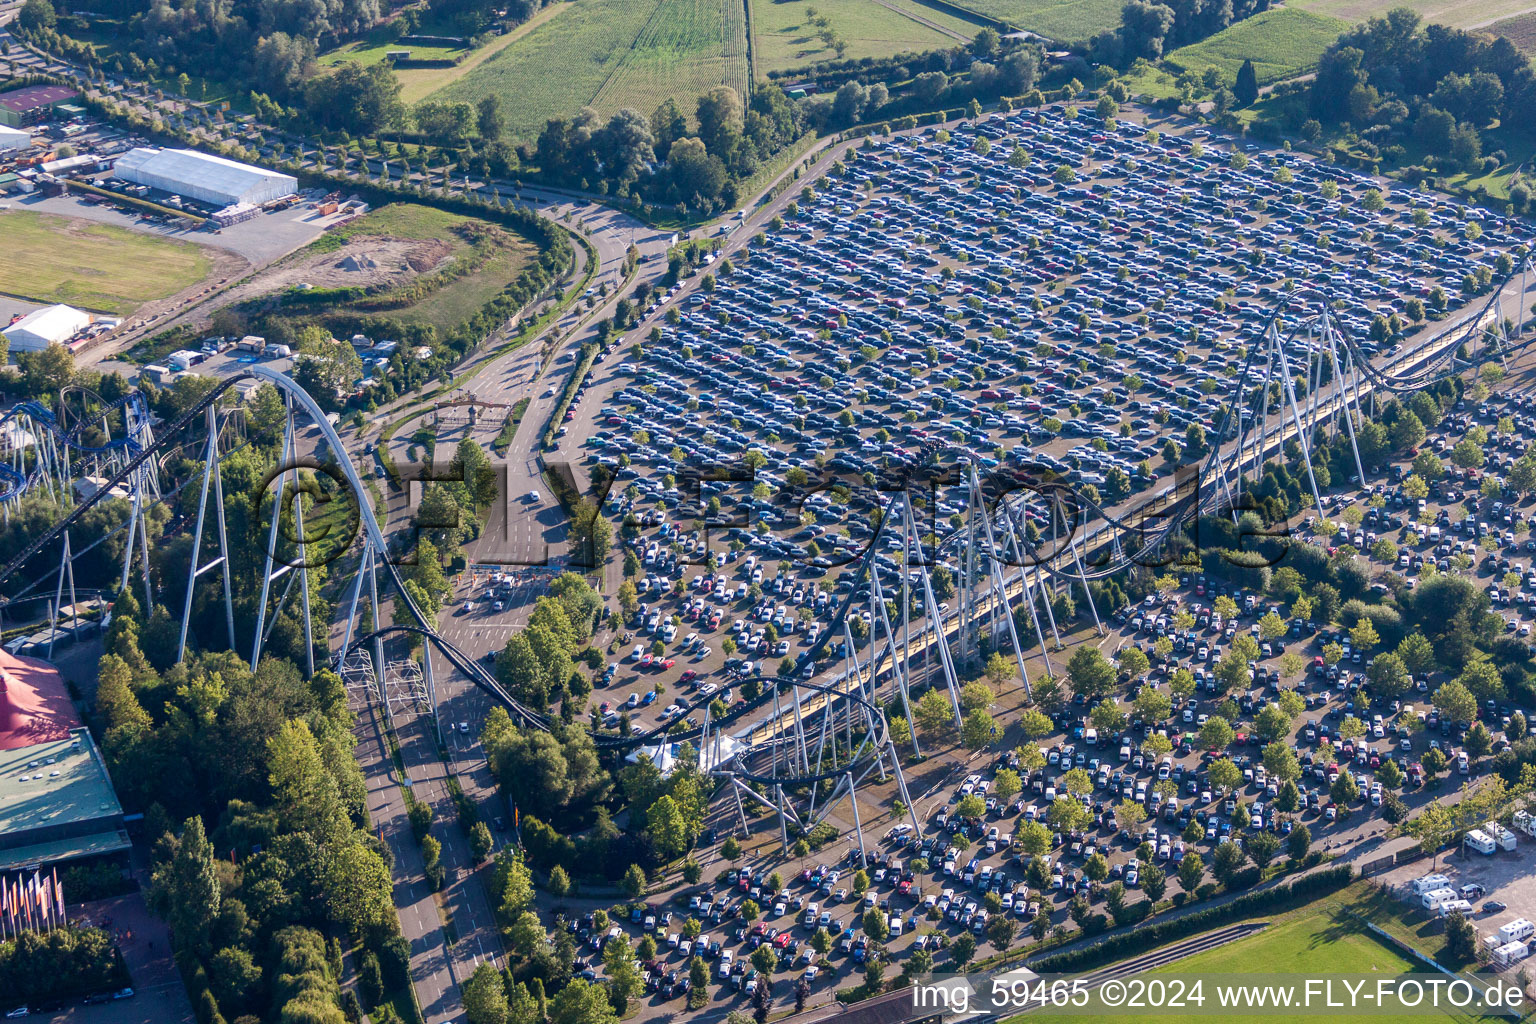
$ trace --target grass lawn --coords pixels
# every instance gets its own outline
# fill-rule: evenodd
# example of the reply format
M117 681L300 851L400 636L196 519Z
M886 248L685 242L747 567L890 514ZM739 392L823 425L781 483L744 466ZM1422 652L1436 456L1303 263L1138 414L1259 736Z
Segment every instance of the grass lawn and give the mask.
M1444 941L1427 935L1418 911L1381 894L1367 882L1357 882L1340 892L1287 913L1261 916L1271 924L1258 934L1182 959L1148 973L1189 978L1196 975L1304 975L1311 977L1378 975L1389 977L1415 972L1415 965L1342 911L1352 911L1432 956ZM1139 1012L1060 1017L1051 1013L1052 1019L1101 1024L1129 1024L1149 1017L1170 1021L1189 1016L1172 1013ZM1283 1018L1275 1014L1222 1013L1222 1020L1238 1024L1262 1024ZM1386 1019L1380 1013L1330 1014L1330 1021L1365 1024ZM1414 1018L1429 1021L1466 1021L1472 1018L1447 1012ZM1205 1008L1210 1011L1216 998L1207 983ZM1018 1017L1007 1024L1023 1024L1028 1018ZM1431 926L1436 933L1444 931L1436 921Z
M649 116L666 98L674 98L685 112L693 111L697 97L716 84L729 84L745 93L748 77L744 0L575 0L433 94L435 100L475 102L489 93L503 96L510 134L521 140L533 140L550 117L573 117L583 106L592 106L605 116L630 106Z
M537 251L536 245L499 227L497 234L472 243L454 229L478 220L418 204L394 203L378 209L331 232L302 251L308 253L338 250L350 237L375 236L404 239L445 241L449 244L455 259L477 261L477 268L466 274L451 279L413 304L379 310L375 316L411 323L431 323L443 331L460 323L513 281ZM368 313L367 304L370 299L358 304L343 304L335 310ZM308 313L298 306L300 316Z
M413 59L448 59L466 53L463 47L409 44L395 41L386 27L382 26L371 31L360 38L329 51L319 57L317 62L323 67L333 67L346 62L368 65L382 62L389 50L408 50Z
M1334 42L1347 25L1339 19L1302 10L1283 8L1262 12L1199 42L1176 50L1166 56L1164 66L1174 71L1185 69L1200 73L1209 67L1217 68L1226 82L1233 82L1244 60L1252 59L1259 84L1267 84L1313 70L1325 49Z
M0 291L39 302L62 302L97 311L127 315L144 302L167 297L199 281L210 272L212 261L196 244L137 232L113 225L13 208L0 214L0 233L6 241L0 249Z
M543 8L527 21L469 54L453 68L404 68L395 70L396 76L401 84L401 95L404 102L414 104L457 81L517 40L570 6L569 0L557 0Z
M1119 0L955 0L962 7L1060 42L1074 42L1088 39L1099 32L1114 29L1120 25L1123 3Z
M947 48L974 37L983 23L969 21L913 0L885 0L884 4L866 0L751 0L758 74L804 66L819 61L837 59L837 53L818 36L821 29L811 23L810 9L829 20L827 27L848 44L843 59L890 56L902 52Z
M1407 7L1419 13L1425 21L1461 28L1484 25L1528 11L1531 6L1530 0L1452 0L1448 3L1443 0L1292 0L1295 7L1344 19L1353 22L1362 22L1373 16L1382 16L1395 7Z

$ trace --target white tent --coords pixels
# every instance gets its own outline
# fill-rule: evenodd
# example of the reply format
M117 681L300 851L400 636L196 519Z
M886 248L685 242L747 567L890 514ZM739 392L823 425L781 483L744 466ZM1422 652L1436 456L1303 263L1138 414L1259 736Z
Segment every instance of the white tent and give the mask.
M0 151L23 148L32 146L32 139L30 133L26 131L0 125Z
M91 323L91 317L86 313L63 304L58 304L39 309L1 331L8 340L10 352L25 351L40 351L52 344L66 342L79 331Z
M259 204L294 193L297 188L297 179L290 175L192 150L165 150L149 147L138 147L119 157L113 169L123 179L222 207L240 203Z

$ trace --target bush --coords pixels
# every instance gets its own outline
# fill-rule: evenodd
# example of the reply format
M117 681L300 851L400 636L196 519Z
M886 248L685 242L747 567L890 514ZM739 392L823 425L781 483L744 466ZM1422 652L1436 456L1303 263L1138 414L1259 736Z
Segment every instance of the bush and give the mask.
M1290 904L1304 902L1344 887L1352 881L1353 871L1348 865L1343 865L1298 879L1290 884L1245 894L1227 903L1195 911L1184 916L1106 938L1090 947L1070 951L1043 958L1030 966L1037 973L1072 973L1093 968L1254 914L1269 912ZM1179 894L1175 894L1174 903L1179 904Z

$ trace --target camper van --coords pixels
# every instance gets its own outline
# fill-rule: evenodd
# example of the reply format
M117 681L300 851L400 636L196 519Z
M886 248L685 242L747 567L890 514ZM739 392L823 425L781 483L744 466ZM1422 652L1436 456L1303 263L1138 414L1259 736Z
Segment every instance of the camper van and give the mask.
M1411 882L1412 894L1419 896L1440 889L1450 888L1450 879L1442 874L1431 874Z
M1420 894L1420 901L1425 910L1436 911L1447 902L1453 901L1459 898L1455 890L1447 887Z
M1483 855L1493 855L1499 847L1487 834L1478 829L1473 829L1466 834L1464 842L1467 847Z

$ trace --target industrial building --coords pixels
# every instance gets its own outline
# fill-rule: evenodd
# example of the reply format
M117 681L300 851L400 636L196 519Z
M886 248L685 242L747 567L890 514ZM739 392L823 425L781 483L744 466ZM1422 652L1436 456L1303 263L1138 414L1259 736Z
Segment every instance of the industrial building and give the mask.
M27 351L41 351L56 343L64 344L92 323L90 314L61 303L36 310L0 331L8 341L10 352Z
M55 112L55 108L79 97L79 91L70 87L53 85L36 85L0 93L0 124L13 128L25 128L48 120Z
M219 207L225 207L243 203L257 205L292 194L297 190L297 179L290 175L192 150L169 150L139 146L120 157L115 164L114 173L122 179Z
M32 145L32 139L30 133L16 128L0 125L0 152L5 152L13 150L27 148Z
M60 674L45 662L0 651L0 872L33 865L48 865L82 858L125 854L131 845L123 827L123 812L100 754L77 715Z

